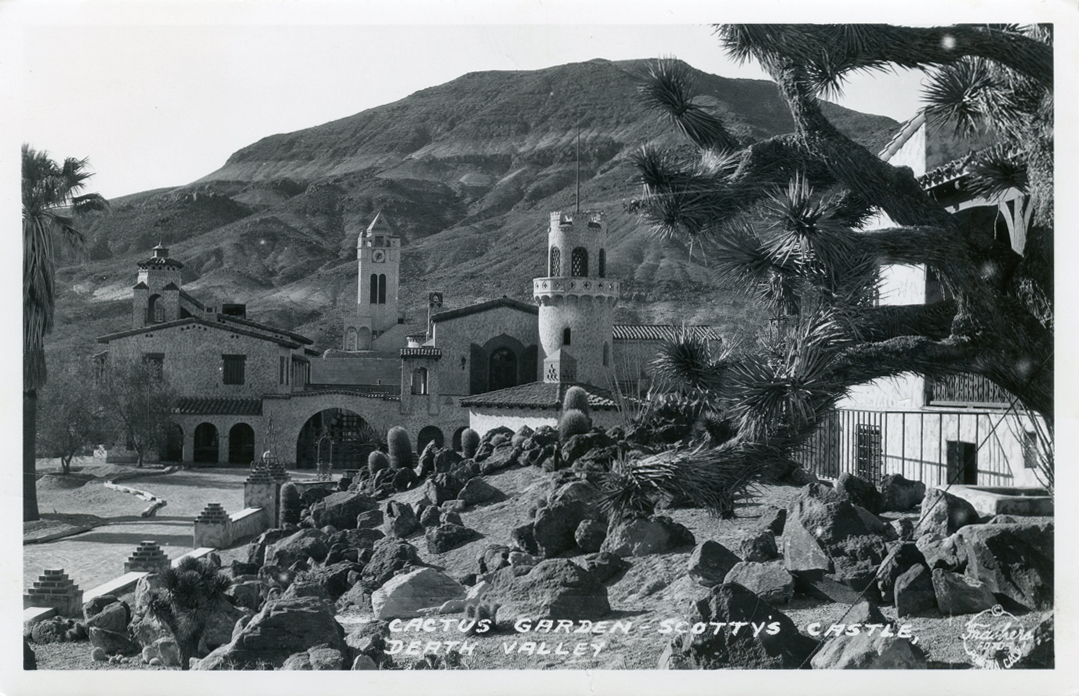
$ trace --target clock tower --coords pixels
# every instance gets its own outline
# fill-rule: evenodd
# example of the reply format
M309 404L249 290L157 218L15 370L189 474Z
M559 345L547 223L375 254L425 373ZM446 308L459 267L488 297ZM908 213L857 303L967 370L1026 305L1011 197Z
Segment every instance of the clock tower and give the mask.
M399 322L398 299L400 268L400 239L384 214L379 212L357 240L358 278L357 307L351 321L346 321L343 346L346 351L370 350L374 339Z

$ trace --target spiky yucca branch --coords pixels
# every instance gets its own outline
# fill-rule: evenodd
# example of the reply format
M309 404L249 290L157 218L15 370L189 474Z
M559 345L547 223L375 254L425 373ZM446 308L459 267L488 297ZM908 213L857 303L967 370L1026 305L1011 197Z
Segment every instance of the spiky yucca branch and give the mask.
M814 76L813 85L818 90L839 85L845 75L853 71L888 70L892 66L919 69L952 64L971 56L987 59L1025 75L1046 89L1053 89L1053 57L1051 47L1040 41L1006 29L974 25L957 25L938 27L909 27L867 24L847 25L756 25L718 25L715 29L733 57L743 61L753 56L766 65L783 60L791 60L806 65Z

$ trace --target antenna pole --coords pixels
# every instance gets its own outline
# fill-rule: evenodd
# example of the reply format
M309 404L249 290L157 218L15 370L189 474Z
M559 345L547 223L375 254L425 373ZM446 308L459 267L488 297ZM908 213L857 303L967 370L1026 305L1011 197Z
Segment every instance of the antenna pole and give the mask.
M580 213L580 130L579 119L577 123L576 154L576 190L575 213Z

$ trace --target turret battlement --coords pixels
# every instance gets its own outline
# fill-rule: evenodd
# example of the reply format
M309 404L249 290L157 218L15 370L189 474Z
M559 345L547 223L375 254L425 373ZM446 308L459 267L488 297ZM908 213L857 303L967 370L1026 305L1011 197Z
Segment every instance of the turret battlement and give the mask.
M579 222L586 223L585 227L596 230L603 230L603 213L595 211L587 211L574 213L570 212L557 211L550 214L550 219L552 228L561 227L572 227L575 223L575 218Z

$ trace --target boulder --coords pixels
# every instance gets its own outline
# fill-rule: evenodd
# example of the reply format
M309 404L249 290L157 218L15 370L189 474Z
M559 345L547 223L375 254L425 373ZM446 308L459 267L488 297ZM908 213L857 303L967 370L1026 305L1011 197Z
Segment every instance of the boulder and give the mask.
M1045 610L1053 608L1054 596L1054 526L1053 521L1040 521L1030 523L970 525L959 530L955 537L955 545L960 559L964 562L967 576L983 583L991 592L1003 595L1028 609Z
M763 508L758 519L757 528L759 529L771 531L775 537L779 537L783 534L787 513L786 509L774 507L770 505Z
M317 527L322 527L330 525L338 529L348 529L355 528L358 515L363 512L377 509L377 501L372 497L355 492L344 491L332 493L320 500L309 508L311 517Z
M763 529L742 539L739 545L739 554L745 561L763 562L773 560L779 557L775 534L769 529Z
M915 522L908 518L901 518L899 519L891 520L888 524L892 531L890 532L885 531L887 535L891 535L895 539L902 541L910 541L914 539L914 534Z
M953 535L942 539L932 534L915 538L915 544L924 557L926 565L931 569L940 568L960 572L965 568L965 560L960 558L956 542L957 537Z
M850 587L858 592L862 592L871 586L874 596L876 591L874 580L877 570L887 553L887 549L881 537L873 534L849 537L829 548L832 555L833 569L830 575L833 579Z
M973 578L938 568L932 571L932 579L938 607L944 616L952 616L977 613L993 607L998 603L994 595L985 584Z
M481 460L478 452L476 460L479 466L478 471L481 475L487 475L506 468L516 465L520 454L520 450L514 448L508 441L498 446L493 448L488 455Z
M645 518L638 517L612 523L601 549L622 556L640 556L668 551L696 543L692 533L685 527L667 517L656 516Z
M279 597L283 599L306 597L312 598L316 598L328 603L332 601L325 587L314 580L301 579L292 583Z
M412 618L421 615L423 609L436 608L448 601L465 597L466 589L452 578L441 571L431 568L421 568L411 572L395 576L372 594L372 605L376 618L380 620L391 620L395 618Z
M383 525L384 521L384 513L380 510L376 509L361 513L357 516L356 525L356 529L374 529Z
M964 526L977 523L980 517L973 506L964 499L938 488L932 488L927 491L921 505L921 513L914 534L916 538L927 536L941 538L948 537Z
M335 564L312 569L304 573L304 579L316 583L325 589L330 601L335 601L351 588L353 583L350 579L352 573L359 573L363 569L361 565L347 561L343 561Z
M226 599L221 598L207 613L207 619L201 635L199 649L202 654L208 652L231 641L236 623L245 616L245 612L235 607Z
M421 527L419 521L411 506L406 503L402 503L395 501L390 501L386 504L385 515L385 525L384 529L388 537L405 538Z
M437 527L428 528L425 533L425 538L428 552L432 554L442 554L481 536L474 529L450 523L444 523Z
M546 557L551 557L573 548L576 544L575 533L577 528L583 520L595 517L594 510L595 488L589 484L582 481L574 481L555 490L550 497L547 506L538 509L532 525L537 552Z
M417 483L418 479L417 473L414 469L405 467L394 472L392 483L394 490L400 492L405 491L411 488Z
M440 523L441 509L434 505L430 505L424 507L418 518L421 526L425 528L436 526Z
M415 566L420 567L427 565L420 559L416 546L394 539L388 538L375 543L374 552L362 571L362 581L365 587L372 589L377 589L398 572L407 566Z
M918 564L911 567L897 578L894 587L894 600L898 617L922 615L929 611L937 608L935 589L930 571L923 565Z
M888 605L894 601L894 586L898 577L915 565L925 565L924 556L915 544L910 542L903 542L893 546L891 550L880 565L876 574L876 581L881 600Z
M371 595L361 582L355 582L350 589L338 598L335 604L338 613L342 613L347 611L353 609L366 613L370 611L371 607Z
M535 537L533 523L527 523L513 529L511 533L511 538L516 547L530 554L537 555L540 553Z
M342 628L334 619L332 605L315 597L297 597L267 602L263 609L251 619L231 642L216 649L203 660L192 660L192 669L211 670L258 668L268 665L278 668L293 654L307 651L309 647L323 645L344 654L347 649Z
M765 601L773 605L779 605L788 603L794 595L795 578L779 564L771 563L747 562L743 561L732 567L723 580L724 583L736 583L756 594Z
M591 451L617 445L617 442L601 429L594 429L589 432L571 436L561 447L562 460L568 466Z
M422 488L424 494L433 505L438 506L444 502L455 498L461 487L456 480L447 473L445 474L436 474L428 478L425 482Z
M875 534L884 534L885 530L885 525L882 519L865 508L856 504L853 505L856 512L862 520L869 532Z
M100 648L108 655L133 655L141 653L141 646L124 633L96 627L89 627L88 632L91 645L96 648Z
M694 603L692 611L684 620L691 626L702 622L710 629L698 634L688 632L674 636L660 657L658 667L662 669L796 669L805 666L818 642L801 634L792 620L776 608L743 586L731 583L714 586L707 596ZM767 626L764 630L756 632L750 628L752 624ZM722 624L717 632L712 629L711 622ZM742 623L736 631L731 625L736 622Z
M168 667L183 667L183 658L178 644L175 639L168 637L164 637L147 646L142 649L142 661L149 664L154 659L158 660L158 664Z
M107 607L120 601L115 595L99 595L84 603L83 608L83 613L84 619L87 623L95 616Z
M329 551L326 535L320 530L316 529L303 529L274 543L268 547L265 554L267 562L283 567L287 567L299 561L305 561L309 557L319 562L324 561ZM355 525L355 515L351 522Z
M848 537L866 535L869 531L851 503L823 484L811 484L801 489L788 508L787 524L796 521L806 530L826 549Z
M481 574L495 571L500 569L509 565L508 556L511 550L507 546L496 544L489 544L481 553L478 559L479 571Z
M860 477L845 472L840 475L835 484L834 491L838 497L863 508L875 515L881 513L883 500L881 494L872 483Z
M235 582L226 590L226 594L235 606L247 608L257 612L261 606L263 591L263 584L257 580L248 580L250 581Z
M881 501L881 511L893 511L904 512L912 510L923 502L926 491L926 485L919 481L911 481L898 474L888 474L883 477L880 483Z
M86 620L86 628L99 628L118 633L126 633L131 616L131 612L126 603L116 601L106 606L97 613Z
M574 534L574 536L577 546L583 551L590 553L598 552L600 549L606 537L607 531L607 524L593 519L586 519L579 524Z
M379 665L370 657L364 654L361 654L356 656L351 668L352 671L361 670L377 670Z
M440 524L453 524L459 526L465 526L459 512L451 509L443 509L441 517Z
M445 448L438 451L434 457L434 473L448 473L453 467L464 459L460 453L448 448Z
M371 549L378 540L385 538L385 534L380 529L366 528L354 529L344 530L340 533L344 543L351 547L359 549Z
M515 567L504 568L489 576L490 586L485 596L486 601L500 605L500 616L504 616L512 622L521 617L536 619L590 620L603 617L610 612L607 590L595 575L586 571L567 559L547 559L530 569Z
M928 665L924 651L908 639L894 636L885 636L878 630L871 635L867 632L860 632L855 635L842 635L830 638L812 658L811 665L814 669L926 669Z
M708 587L723 583L726 576L742 559L719 543L711 540L706 540L695 548L688 561L688 573L698 584Z
M583 568L588 572L594 575L600 582L605 583L620 572L626 567L625 561L619 556L609 552L601 551L584 557L583 562Z
M482 478L472 478L464 485L458 495L458 499L462 500L468 505L475 505L491 501L498 498L501 494L501 492Z
M783 552L784 564L787 570L793 573L819 571L830 572L833 567L830 557L821 544L798 520L788 520L785 525L785 532L783 538Z

